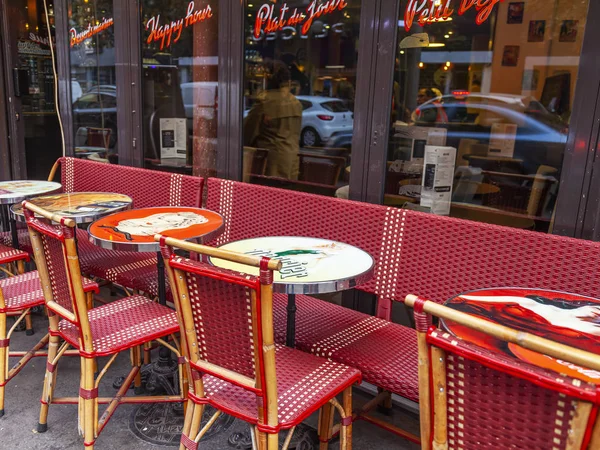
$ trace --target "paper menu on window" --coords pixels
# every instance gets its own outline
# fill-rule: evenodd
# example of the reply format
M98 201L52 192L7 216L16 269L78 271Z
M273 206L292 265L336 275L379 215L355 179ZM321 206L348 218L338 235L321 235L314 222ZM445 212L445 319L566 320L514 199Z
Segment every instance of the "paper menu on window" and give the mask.
M172 158L177 158L186 159L187 155L187 127L185 118L160 118L160 137L161 159Z
M512 158L514 154L517 132L518 128L517 124L499 123L492 124L490 142L488 153L489 156L498 156Z
M447 137L447 129L442 128L415 126L396 122L395 126L396 136L397 137L411 140L410 149L410 160L422 161L424 154L424 147L427 145L432 145L445 146Z
M448 215L450 212L456 156L456 149L452 147L436 146L426 145L425 150L423 169L422 185L420 205L426 207L430 208L432 213L442 215Z

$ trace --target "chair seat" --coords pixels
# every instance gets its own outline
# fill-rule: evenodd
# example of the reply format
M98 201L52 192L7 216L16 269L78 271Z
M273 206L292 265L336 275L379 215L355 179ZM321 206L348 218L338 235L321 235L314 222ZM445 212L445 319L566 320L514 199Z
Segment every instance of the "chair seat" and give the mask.
M25 261L29 261L29 257L28 253L15 249L11 247L0 244L0 264L6 264L20 260Z
M353 384L360 382L361 377L360 372L354 369L332 361L285 347L281 345L276 345L276 362L277 384L279 415L279 424L282 429L288 429L300 423L317 410L331 398ZM252 424L257 424L257 398L253 393L209 375L203 377L206 395L210 402L226 412ZM192 363L192 368L198 368Z
M88 312L94 349L92 356L108 356L152 340L176 333L179 329L176 312L143 296L131 296L93 309ZM77 326L63 319L59 324L59 332L62 338L66 340L75 348L80 349L79 342L79 330Z
M18 312L36 306L45 304L44 296L38 273L37 271L32 271L24 274L0 280L0 285L5 299L6 309L0 309L0 313ZM82 281L85 292L99 292L98 284L82 276Z
M31 255L33 251L31 244L28 230L26 229L18 229L17 233L19 244L20 249ZM7 232L0 232L0 245L12 248L13 241L11 231Z
M305 295L296 295L296 348L361 370L364 380L375 385L414 401L418 401L418 351L416 330ZM274 318L275 338L278 343L285 343L286 329L286 317L287 295L274 294Z

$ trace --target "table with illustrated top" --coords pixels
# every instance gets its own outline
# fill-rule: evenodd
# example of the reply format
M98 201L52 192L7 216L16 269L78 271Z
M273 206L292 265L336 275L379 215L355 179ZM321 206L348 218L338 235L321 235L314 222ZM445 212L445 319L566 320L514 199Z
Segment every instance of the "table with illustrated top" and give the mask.
M0 218L4 225L3 227L5 231L11 231L13 247L18 249L19 247L17 228L16 222L10 213L10 206L34 197L59 191L63 186L59 183L46 181L28 180L16 180L14 181L4 181L0 182Z
M274 272L273 292L288 294L286 346L295 347L295 336L296 294L311 295L338 292L356 287L368 281L372 277L374 268L374 259L366 252L349 244L317 238L307 237L271 236L236 241L223 245L221 249L258 256L264 256L281 260L283 264L281 271ZM218 267L259 275L257 269L211 257L211 263Z
M471 291L454 296L444 304L449 307L491 322L536 335L550 340L594 353L600 353L600 333L598 325L600 314L600 300L576 294L539 289L512 287L510 288L490 288ZM489 336L446 320L441 320L440 327L454 335L487 349L512 356L540 367L593 383L600 384L600 372L577 366L527 349L516 344L497 341Z

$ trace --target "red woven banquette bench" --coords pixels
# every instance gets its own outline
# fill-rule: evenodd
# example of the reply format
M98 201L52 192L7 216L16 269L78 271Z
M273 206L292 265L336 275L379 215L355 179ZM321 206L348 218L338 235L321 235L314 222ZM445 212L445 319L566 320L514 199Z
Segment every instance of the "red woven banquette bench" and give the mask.
M124 166L106 164L76 158L64 157L58 160L53 169L50 178L54 178L54 174L59 166L61 171L61 181L64 192L111 192L125 194L133 199L133 208L164 206L179 206L200 207L202 199L203 178L182 175ZM78 244L80 255L80 262L83 273L113 282L128 288L143 291L152 296L158 295L157 267L156 254L106 250L96 246L88 241L87 232L83 230L78 230ZM31 253L31 247L26 229L19 232L19 242L22 249ZM10 245L10 233L4 233L5 244Z
M211 244L219 245L240 239L272 235L310 236L341 241L361 248L371 254L377 263L373 280L358 289L378 296L377 318L305 295L297 295L296 336L297 348L358 368L366 381L411 400L418 401L418 370L416 333L414 329L390 322L392 301L401 301L410 293L416 293L440 303L461 292L478 288L505 286L527 286L574 292L600 298L600 244L591 242L438 216L422 213L218 179L208 179L207 208L221 213L225 219L225 232ZM282 295L275 295L274 304L276 339L281 343L285 343L287 299ZM401 435L406 434L393 426L385 427Z

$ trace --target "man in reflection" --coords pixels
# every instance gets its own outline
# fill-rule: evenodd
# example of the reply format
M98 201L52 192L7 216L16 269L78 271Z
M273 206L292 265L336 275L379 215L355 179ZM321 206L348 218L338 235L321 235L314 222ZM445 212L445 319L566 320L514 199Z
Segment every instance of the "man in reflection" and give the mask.
M431 101L439 97L433 88L421 88L418 93L417 98L417 108L413 114L413 119L415 122L436 123L448 123L448 118L442 104L438 101ZM438 91L440 95L442 93Z
M290 91L291 79L290 72L287 66L278 60L267 64L267 90L258 95L257 99L244 122L244 144L251 147L269 149L267 164L266 175L293 180L297 180L299 169L298 157L302 118L302 105Z

